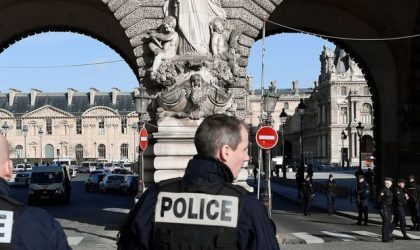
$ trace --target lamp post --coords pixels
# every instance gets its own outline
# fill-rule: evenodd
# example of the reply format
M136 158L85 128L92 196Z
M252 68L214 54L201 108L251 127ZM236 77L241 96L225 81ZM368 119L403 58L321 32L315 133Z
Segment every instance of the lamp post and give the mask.
M6 139L7 137L7 133L9 128L9 124L8 126L7 122L6 120L2 126L2 132L4 135Z
M356 127L358 138L359 136L359 170L361 170L362 164L362 159L361 148L362 142L361 144L361 139L363 135L363 131L364 127L361 124L361 122L359 122L357 127Z
M286 179L287 179L287 177L285 165L285 149L284 131L284 127L288 116L284 108L283 108L281 113L279 117L280 117L281 126L282 128L281 132L282 140L282 154L283 158L282 167L283 178Z
M136 152L136 132L138 131L138 127L137 123L134 122L131 126L131 127L133 130L133 161L134 163L136 156L135 158Z
M135 109L138 114L139 120L138 124L138 128L139 130L144 127L145 124L144 117L147 113L147 110L151 97L147 94L146 89L143 85L140 85L138 89L138 94L134 96L135 104ZM139 178L136 198L139 199L143 192L145 187L144 182L144 159L143 152L139 146L139 151L138 168L138 172Z
M301 183L303 182L304 178L304 164L303 145L303 118L305 114L306 105L304 104L303 99L300 99L300 102L297 107L298 111L298 113L301 119L300 124L301 125L300 132L300 166L297 171L297 176L298 176L297 180L298 194L298 198L301 198L300 192L301 190Z
M60 141L59 145L60 143L60 149L59 160L63 154L63 150L62 149L64 142L62 141Z
M95 151L94 156L95 161L97 157L96 153L97 155L97 143L98 142L94 141L94 153Z
M342 146L341 151L342 165L343 171L345 167L344 164L344 140L348 139L347 138L347 136L344 131L343 129L341 133Z
M40 127L38 133L38 134L40 138L40 163L42 166L42 158L43 160L42 151L42 146L43 148L42 143L42 137L44 133L44 130L43 132L42 127Z
M24 152L25 150L24 157L24 161L26 164L27 160L27 137L28 129L27 125L25 125L21 128L23 129L21 130L24 136Z

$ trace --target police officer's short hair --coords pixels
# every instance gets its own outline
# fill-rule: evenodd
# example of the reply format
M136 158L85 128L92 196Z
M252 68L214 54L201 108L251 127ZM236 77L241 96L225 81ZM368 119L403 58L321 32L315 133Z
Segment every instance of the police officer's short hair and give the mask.
M238 145L241 141L240 131L242 126L247 130L247 126L244 122L233 116L229 116L224 114L216 114L205 118L198 128L196 132L194 141L197 152L200 156L215 157L217 151L224 145L229 145L234 151Z

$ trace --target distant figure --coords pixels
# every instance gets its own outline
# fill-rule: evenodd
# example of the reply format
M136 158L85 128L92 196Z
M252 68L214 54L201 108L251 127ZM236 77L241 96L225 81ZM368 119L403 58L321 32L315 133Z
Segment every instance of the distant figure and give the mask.
M257 167L254 166L253 171L254 179L254 183L258 181L257 180L258 171Z
M411 218L413 225L411 229L419 231L420 229L420 218L419 205L420 191L420 187L416 182L414 175L410 175L408 179L407 188L408 193L409 197L408 203L410 212Z
M11 177L13 164L9 157L10 151L10 146L4 136L0 135L0 216L2 220L0 239L0 249L31 249L54 250L64 250L71 249L68 244L66 235L58 222L43 209L32 207L27 207L9 196L9 186L7 182Z
M297 194L297 198L299 199L302 198L302 184L304 181L304 168L302 167L298 167L296 173L295 177L296 177Z
M312 164L308 164L308 166L307 173L310 179L311 184L313 184L313 175L314 173Z
M362 224L362 218L365 226L366 226L368 221L368 199L370 194L370 190L369 187L364 178L363 175L360 175L358 180L356 192L357 201L356 202L358 209L358 219L357 224L360 225Z
M408 240L412 239L407 235L406 230L406 224L405 211L407 204L407 200L409 199L409 195L405 189L405 180L401 179L400 178L397 182L397 186L394 190L394 219L392 223L394 228L398 225L399 222L400 226L400 229L404 239Z
M302 196L304 201L304 205L303 210L305 216L311 216L311 203L314 197L314 192L312 184L310 181L310 179L309 175L306 175L304 182L302 184Z
M364 175L364 171L360 168L358 168L358 170L354 173L356 174L354 174L356 178L359 178L359 176Z
M335 213L335 201L337 190L336 182L333 178L333 176L331 173L329 176L329 179L325 182L324 187L327 198L327 205L329 217Z

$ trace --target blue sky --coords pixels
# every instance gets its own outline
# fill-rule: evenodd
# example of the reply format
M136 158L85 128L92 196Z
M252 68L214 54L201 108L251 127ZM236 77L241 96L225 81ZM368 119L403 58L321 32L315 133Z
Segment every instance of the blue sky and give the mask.
M0 92L8 92L8 88L14 88L27 93L31 88L36 88L46 92L63 92L70 87L85 93L91 86L103 91L110 91L113 86L125 91L132 91L138 84L135 75L124 61L115 63L81 67L74 67L39 69L8 69L3 67L74 65L118 60L122 59L118 54L104 44L92 38L78 34L66 32L52 32L35 35L15 43L0 54ZM313 87L313 81L317 80L320 70L319 56L323 45L333 48L332 44L325 40L307 35L295 34L284 34L267 37L265 41L266 49L265 72L264 70L265 87L272 80L276 80L279 88L290 88L292 80L299 80L301 87ZM260 88L261 70L261 41L257 41L251 50L247 72L254 76L254 88Z

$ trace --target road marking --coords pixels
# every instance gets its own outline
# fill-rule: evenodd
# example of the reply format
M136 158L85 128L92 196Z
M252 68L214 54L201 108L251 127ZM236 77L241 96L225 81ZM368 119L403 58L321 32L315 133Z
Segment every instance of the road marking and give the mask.
M303 240L308 244L315 243L325 243L325 241L321 238L314 236L305 232L298 232L296 233L290 233L293 235L298 238L302 239Z
M366 231L351 231L351 232L362 236L375 237L373 238L381 237L381 235L374 233Z
M84 237L67 237L68 242L70 246L76 246L82 241Z
M395 236L403 237L403 235L401 231L394 230L392 234L397 235ZM420 239L420 237L416 235L408 233L406 234L411 238L416 240Z
M320 231L323 233L327 235L339 238L343 240L344 241L354 241L351 239L356 239L356 237L349 235L340 233L336 233L327 231Z
M117 208L105 208L101 210L106 211L119 213L123 213L128 214L130 210L129 209Z

